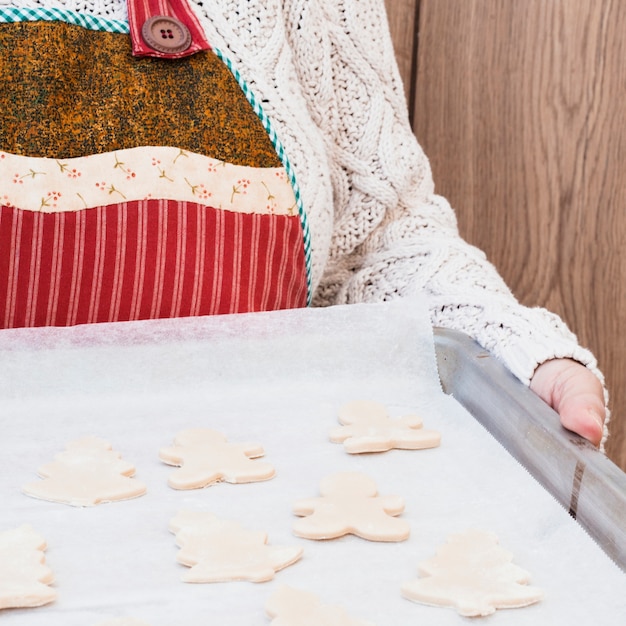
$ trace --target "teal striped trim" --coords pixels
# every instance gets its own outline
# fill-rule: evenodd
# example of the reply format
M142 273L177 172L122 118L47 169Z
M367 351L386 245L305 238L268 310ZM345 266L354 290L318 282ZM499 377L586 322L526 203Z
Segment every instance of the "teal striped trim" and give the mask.
M83 27L91 30L127 34L130 32L128 23L125 21L96 17L88 14L78 13L68 10L49 8L28 8L0 7L0 23L12 23L28 21L59 21Z
M270 120L263 110L261 105L256 98L248 85L230 59L223 54L220 50L213 48L218 58L224 62L237 81L244 94L262 123L289 177L295 196L300 220L303 232L305 259L307 279L307 305L311 305L312 297L311 254L311 241L308 220L304 208L298 183L292 166L286 154L285 150L272 125Z

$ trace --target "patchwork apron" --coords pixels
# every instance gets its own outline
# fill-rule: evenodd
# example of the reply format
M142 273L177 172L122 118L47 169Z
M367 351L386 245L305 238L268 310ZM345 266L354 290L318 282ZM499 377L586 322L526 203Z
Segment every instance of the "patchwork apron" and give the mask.
M177 3L175 12L168 3L150 0L143 3L129 2L129 23L107 20L66 11L0 8L0 328L29 327L258 311L306 306L310 299L310 281L308 229L293 170L267 118L242 77L218 51L210 48L196 19L185 3Z

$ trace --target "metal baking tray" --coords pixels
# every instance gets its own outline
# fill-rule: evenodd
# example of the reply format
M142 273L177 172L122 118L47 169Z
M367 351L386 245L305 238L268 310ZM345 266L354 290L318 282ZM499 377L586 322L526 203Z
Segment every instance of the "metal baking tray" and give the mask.
M557 413L510 373L500 361L463 333L435 327L434 332L436 358L443 391L452 396L461 404L560 502L622 570L626 572L626 474L590 443L561 426Z

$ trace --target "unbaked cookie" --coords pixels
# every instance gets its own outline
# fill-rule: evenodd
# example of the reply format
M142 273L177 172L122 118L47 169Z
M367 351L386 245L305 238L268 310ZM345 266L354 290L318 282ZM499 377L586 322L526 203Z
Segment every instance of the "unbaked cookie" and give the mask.
M184 510L180 512L170 522L169 529L176 534L176 542L180 549L177 556L179 562L191 568L182 577L183 582L198 583L206 583L243 580L255 582L263 582L272 579L277 571L294 563L301 557L303 551L301 547L278 547L268 545L268 535L263 532L246 530L236 522L221 520L211 513Z
M277 626L374 626L373 622L352 619L343 608L335 606L322 604L317 596L312 593L285 586L281 586L271 595L265 606L266 614L273 619L271 624Z
M0 533L0 609L26 607L37 607L50 603L56 599L56 591L48 586L53 580L52 571L45 564L44 551L46 547L46 541L28 525Z
M95 626L151 626L143 621L138 619L130 618L118 618L99 623Z
M410 531L409 525L406 521L395 518L404 510L404 500L398 496L378 496L376 483L366 475L356 472L343 472L325 478L320 485L320 497L300 500L294 504L293 511L296 515L306 516L294 523L293 532L300 537L319 540L336 538L348 534L353 534L372 541L402 541L408 538Z
M439 432L431 430L424 430L421 418L415 415L411 415L393 419L389 416L385 406L379 403L371 401L353 401L340 407L338 417L343 426L333 430L330 435L331 442L343 443L345 450L352 454L387 451L395 448L400 449L415 450L435 447L440 444L441 436Z
M135 470L133 465L121 459L120 453L112 451L110 443L95 437L86 437L68 444L65 451L55 456L55 461L39 468L38 473L44 480L23 485L22 491L31 497L77 506L91 506L107 502L129 499L143 495L146 491L146 485L133 478Z
M159 453L159 459L170 465L181 467L171 474L167 484L176 489L195 489L205 487L220 481L232 483L246 483L267 480L275 475L275 468L268 463L252 460L264 455L264 450L259 444L249 443L228 443L225 436L214 430L202 428L184 430L175 437L174 446L162 448Z
M453 535L436 553L435 557L420 564L418 570L421 578L402 585L402 594L408 599L430 605L453 607L463 616L483 616L493 614L496 609L525 607L540 600L543 594L539 589L527 585L530 576L526 571L511 563L512 555L498 545L498 538L493 533L471 530L464 533Z

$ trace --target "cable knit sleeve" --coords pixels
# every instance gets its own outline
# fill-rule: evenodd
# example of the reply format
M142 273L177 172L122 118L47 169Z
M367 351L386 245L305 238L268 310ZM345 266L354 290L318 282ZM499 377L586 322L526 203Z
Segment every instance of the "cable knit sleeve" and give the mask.
M577 339L559 318L542 308L521 307L483 253L460 238L454 213L444 198L435 195L429 165L409 126L405 100L387 24L383 0L322 0L316 3L296 2L302 10L290 41L297 70L312 117L324 135L331 164L335 216L329 259L314 299L317 305L387 300L421 291L428 295L433 324L466 332L502 360L519 379L528 384L537 365L552 357L571 357L585 364L603 381L592 354L578 345Z

